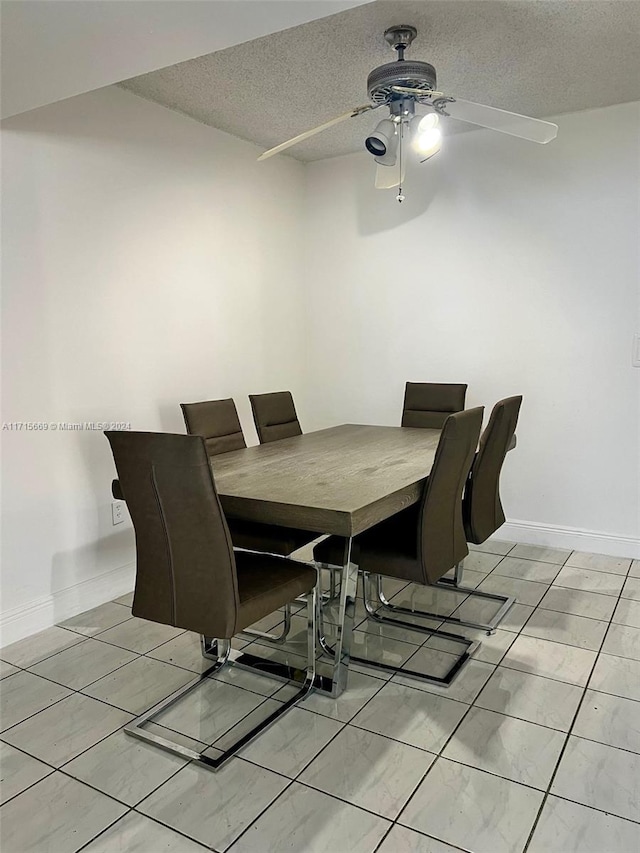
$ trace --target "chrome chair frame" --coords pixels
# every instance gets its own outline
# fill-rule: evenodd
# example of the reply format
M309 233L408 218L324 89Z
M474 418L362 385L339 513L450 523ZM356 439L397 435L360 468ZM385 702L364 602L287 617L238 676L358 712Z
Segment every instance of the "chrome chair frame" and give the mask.
M464 650L458 657L444 676L433 676L426 673L376 661L351 654L350 660L364 664L370 667L399 673L441 686L448 687L455 679L465 665L476 653L480 645L478 641L472 640L464 636L421 626L381 615L378 610L371 602L371 591L374 587L372 577L368 572L360 572L363 579L363 596L367 619L383 624L404 628L458 643L464 646ZM324 653L330 656L334 656L334 651L327 641L324 631L322 608L320 607L318 622L318 642ZM376 575L377 580L376 591L381 585L381 575ZM417 611L414 615L421 615ZM385 606L381 600L380 605ZM442 619L440 615L436 618Z
M315 587L306 597L307 602L308 658L306 671L288 667L285 674L276 674L267 666L246 666L229 659L232 641L201 636L202 656L215 662L207 670L125 726L124 730L127 734L152 744L214 770L218 768L244 746L268 728L290 708L306 696L313 688L316 676L316 646L318 605ZM226 665L236 666L269 675L283 681L303 682L299 691L264 719L222 751L221 755L215 758L144 729L144 725L196 688L207 678L222 669Z

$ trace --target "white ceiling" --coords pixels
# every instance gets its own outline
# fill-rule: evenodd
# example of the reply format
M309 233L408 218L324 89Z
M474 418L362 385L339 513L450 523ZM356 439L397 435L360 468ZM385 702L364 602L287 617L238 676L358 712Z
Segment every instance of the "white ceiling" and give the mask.
M438 69L438 89L452 95L533 116L549 116L640 99L640 2L634 0L416 0L409 2L381 0L131 79L121 84L134 93L267 148L367 101L366 76L371 69L396 57L381 36L390 24L412 24L418 28L418 38L406 57L429 61ZM349 121L291 149L290 154L305 162L361 150L366 131L378 121L377 116L365 115Z
M121 80L224 48L358 5L366 0L193 0L4 0L0 5L2 16L2 117L7 117L117 82Z

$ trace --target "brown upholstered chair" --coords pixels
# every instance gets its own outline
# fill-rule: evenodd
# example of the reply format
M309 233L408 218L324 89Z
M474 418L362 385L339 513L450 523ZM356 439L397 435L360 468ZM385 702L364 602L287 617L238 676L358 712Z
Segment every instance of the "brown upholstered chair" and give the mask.
M233 399L227 399L186 404L180 403L188 433L203 436L209 457L247 447ZM275 554L281 556L288 556L317 538L317 534L297 529L229 518L227 520L235 547Z
M487 426L483 432L467 479L462 506L462 511L466 540L474 544L481 544L504 523L505 518L500 498L499 487L500 473L507 453L515 444L515 433L522 396L514 396L495 403ZM514 598L469 587L463 585L463 562L459 561L455 566L453 578L443 577L437 586L445 586L468 594L469 598L457 612L450 616L440 617L446 622L487 631L493 634L516 600ZM482 608L487 615L483 622L468 616L470 610L481 613L470 602L476 600L487 601L487 608ZM384 603L396 612L410 612L397 608L381 596ZM439 615L422 611L420 615L434 617Z
M263 444L282 439L302 435L302 430L297 415L292 395L289 391L284 391L257 395L249 395L259 442Z
M216 489L204 440L196 436L133 432L106 432L135 530L136 546L136 579L132 612L135 616L202 634L203 655L215 661L206 673L125 727L128 733L215 768L312 689L315 672L316 570L308 565L275 556L235 552ZM201 680L228 663L230 639L243 629L302 595L307 595L309 627L307 670L296 674L302 685L296 696L228 748L219 758L212 758L143 729L143 725L198 684Z
M434 383L420 383L406 382L405 393L401 426L406 427L420 428L441 429L450 414L464 410L466 391L468 386L464 384Z
M420 502L378 524L353 539L352 558L364 574L365 604L369 616L374 620L428 633L461 643L466 649L444 677L427 677L436 683L449 684L475 650L477 644L461 636L433 630L385 616L383 610L376 609L382 603L372 604L372 576L394 578L422 585L434 585L468 553L462 515L462 494L476 449L482 423L482 406L448 416L444 424L432 467ZM315 548L314 555L319 563L338 565L345 541L332 536ZM425 674L401 668L403 673L425 678ZM373 663L384 668L395 668Z

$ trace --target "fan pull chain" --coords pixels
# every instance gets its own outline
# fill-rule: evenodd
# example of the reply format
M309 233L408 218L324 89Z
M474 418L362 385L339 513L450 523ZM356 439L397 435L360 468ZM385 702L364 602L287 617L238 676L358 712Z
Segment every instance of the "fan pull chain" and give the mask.
M399 123L399 132L400 136L399 141L399 182L397 198L398 203L402 203L405 199L405 194L404 196L402 187L403 165L402 161L403 149L404 123L401 119Z

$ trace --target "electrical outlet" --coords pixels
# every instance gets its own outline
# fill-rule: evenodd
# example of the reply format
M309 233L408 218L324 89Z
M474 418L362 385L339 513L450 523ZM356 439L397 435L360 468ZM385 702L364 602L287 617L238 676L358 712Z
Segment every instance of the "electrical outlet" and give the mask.
M125 502L121 500L114 500L112 503L112 523L114 526L121 523L125 521Z

